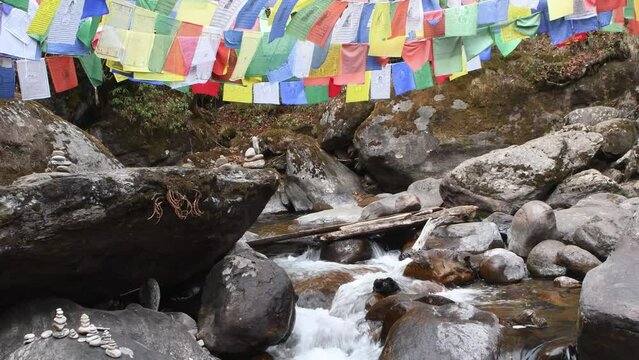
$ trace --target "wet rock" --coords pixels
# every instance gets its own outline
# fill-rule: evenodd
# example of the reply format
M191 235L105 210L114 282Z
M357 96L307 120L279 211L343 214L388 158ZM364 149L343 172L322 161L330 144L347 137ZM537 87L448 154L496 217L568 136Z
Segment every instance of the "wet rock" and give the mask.
M566 246L564 243L554 240L545 240L538 244L532 249L527 258L526 263L528 270L533 277L555 277L565 275L566 271L565 267L558 265L558 252Z
M496 224L503 241L506 242L507 240L508 232L510 228L512 223L513 217L512 215L499 212L494 212L481 221L487 222L491 222Z
M485 256L480 265L480 275L487 283L496 284L507 284L521 281L526 275L526 266L523 259L514 253L505 250L489 256Z
M555 238L557 230L555 215L551 207L540 201L532 201L523 205L514 215L508 238L508 249L518 255L523 257L527 257L532 248L542 241Z
M131 306L124 310L114 311L107 311L84 308L70 301L61 299L40 299L25 302L0 312L0 320L5 325L0 331L0 358L8 360L48 360L93 359L106 358L99 342L97 348L66 339L61 340L50 338L38 340L28 346L22 346L22 338L15 336L15 331L22 332L45 327L49 324L51 311L57 307L64 308L66 316L70 319L79 319L81 314L87 313L100 327L108 328L122 350L126 349L134 359L145 360L170 360L179 359L212 360L209 356L203 353L195 340L182 325L175 322L167 315L137 306Z
M277 175L270 171L167 168L128 168L104 173L83 173L60 176L36 174L22 178L10 186L0 187L0 243L3 249L0 253L0 306L34 296L58 295L87 303L94 303L115 297L137 287L152 276L165 286L173 286L209 269L224 255L253 223L277 186ZM198 197L199 216L192 214L181 220L165 199L167 188L184 195L192 202ZM154 212L154 196L162 198L163 216L149 218Z
M295 219L296 223L303 226L312 225L334 224L345 223L351 223L356 222L360 219L362 212L362 208L358 207L346 207L348 208L331 209L304 215Z
M161 294L159 285L156 279L151 278L144 282L139 291L139 297L140 303L143 307L148 308L155 311L158 311L160 303Z
M450 304L437 307L424 305L415 308L404 315L390 329L380 360L411 360L415 359L428 360L455 360L459 359L478 360L495 360L498 356L501 339L501 329L497 318L494 314L480 310L468 304Z
M334 298L337 291L341 285L348 283L354 280L352 275L344 271L333 271L324 273L299 281L294 284L294 288L298 298L296 305L300 307L313 309L318 308L330 309Z
M174 321L178 323L183 325L184 327L188 329L189 334L190 334L195 338L197 331L197 325L196 321L192 317L185 313L179 312L166 312L165 314L169 315Z
M601 264L601 261L589 252L574 245L568 245L560 250L557 255L559 264L566 267L568 271L582 277L586 275L591 270L595 268Z
M635 358L639 351L639 292L639 277L636 276L639 256L639 221L635 219L630 232L621 242L616 251L601 265L589 272L584 279L580 297L578 347L579 359L586 360L605 359L618 360Z
M496 224L489 222L475 222L471 223L464 223L438 227L433 230L427 239L425 245L425 249L448 249L473 253L481 253L493 248L503 248L504 244L500 233Z
M354 194L363 192L358 177L352 171L319 148L311 139L301 138L297 141L289 144L287 154L287 164L285 190L288 197L296 211L322 210L326 209L358 206Z
M434 249L432 250L420 251L412 256L412 261L405 268L404 275L410 277L421 280L429 280L437 282L443 285L459 285L473 281L475 278L474 272L469 267L463 259L468 255L447 249Z
M391 215L420 210L421 206L419 198L415 195L407 192L403 192L385 197L379 200L373 202L362 209L361 220L371 220Z
M373 292L378 293L384 295L390 295L396 293L401 290L398 283L394 280L389 277L382 279L376 279L373 284Z
M392 307L398 304L403 303L408 303L412 302L418 295L410 294L394 294L386 297L380 300L376 303L370 307L365 316L366 320L373 321L383 321L386 317Z
M567 208L573 206L580 200L592 194L605 192L608 193L622 193L622 188L615 181L594 169L589 169L568 177L560 184L557 187L546 201L552 208Z
M414 301L400 301L391 306L384 317L382 325L381 336L381 341L384 342L385 341L390 330L395 323L402 317L410 311L418 307L423 307L428 305L423 303Z
M415 298L414 301L425 303L425 304L438 306L455 303L454 301L450 299L443 296L432 294L426 294L426 295Z
M372 249L369 241L365 239L347 239L349 240L344 240L323 244L320 255L321 260L329 261L344 264L352 264L361 261L369 260L372 256Z
M333 152L346 149L352 144L354 134L357 128L370 114L374 106L373 102L345 103L344 97L338 96L330 101L328 108L319 121L318 129L318 137L321 146L325 151Z
M428 178L419 180L409 185L407 191L408 193L416 195L419 199L422 209L433 207L439 207L442 203L442 199L439 192L439 188L441 183L441 179Z
M65 149L61 152L54 155L64 157L64 161L55 165L65 166L69 172L90 171L105 171L121 169L123 166L100 141L72 124L55 115L37 102L29 101L13 101L0 104L0 161L0 185L7 185L22 176L34 173L44 172L47 168L53 149Z
M582 286L581 282L575 279L565 276L556 277L553 281L555 287L566 288L579 288Z
M602 136L597 133L573 130L566 130L541 137L521 145L493 151L487 154L465 161L448 174L443 180L440 189L445 206L462 205L478 205L482 210L512 213L529 201L546 197L554 187L571 174L583 169L598 151L603 140Z
M31 333L27 334L26 334L23 339L24 339L24 342L23 342L25 345L33 342L37 339L36 338L35 334Z
M600 150L602 152L606 155L615 158L624 154L635 146L639 135L637 131L637 124L635 121L627 119L613 119L598 123L594 126L594 130L602 135L604 140Z
M263 255L239 243L232 252L214 266L207 277L202 295L202 303L198 318L198 338L203 340L206 346L211 352L222 355L236 356L255 353L266 350L269 346L285 341L293 329L295 318L295 295L292 283L285 271Z
M536 311L529 309L527 309L515 317L507 321L508 326L520 326L538 328L544 328L548 326L546 319L537 315Z
M617 118L624 117L624 111L605 106L593 106L591 107L581 108L572 111L565 116L566 124L573 124L596 125L601 122Z

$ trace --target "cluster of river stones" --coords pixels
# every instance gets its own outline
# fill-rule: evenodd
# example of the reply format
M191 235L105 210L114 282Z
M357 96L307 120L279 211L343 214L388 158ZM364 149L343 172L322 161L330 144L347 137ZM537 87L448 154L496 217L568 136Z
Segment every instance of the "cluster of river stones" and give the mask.
M92 347L100 348L104 349L104 353L109 357L114 358L119 358L123 355L118 345L113 339L108 328L99 328L92 324L88 315L82 314L80 318L80 325L77 330L72 328L67 328L67 319L62 309L57 307L55 316L52 323L53 330L46 330L41 333L40 339L46 339L52 337L56 339L63 339L67 337L76 340L81 343L85 343ZM24 336L24 345L28 346L33 343L38 339L34 333L29 333Z

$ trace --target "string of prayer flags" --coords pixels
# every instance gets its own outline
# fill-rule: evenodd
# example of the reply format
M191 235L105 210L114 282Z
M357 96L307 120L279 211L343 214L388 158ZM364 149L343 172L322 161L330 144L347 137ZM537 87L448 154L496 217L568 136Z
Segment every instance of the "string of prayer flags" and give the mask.
M78 81L73 60L73 58L69 56L56 56L54 57L49 57L45 58L54 87L56 93L67 91L78 86Z
M0 99L13 99L15 96L15 72L13 62L10 58L0 58Z

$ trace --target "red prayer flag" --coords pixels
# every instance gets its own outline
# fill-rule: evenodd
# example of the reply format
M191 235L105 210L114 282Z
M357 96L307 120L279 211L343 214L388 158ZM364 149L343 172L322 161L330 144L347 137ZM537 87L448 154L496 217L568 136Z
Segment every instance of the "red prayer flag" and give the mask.
M431 52L432 46L432 39L419 39L415 40L407 41L404 46L402 54L402 57L409 66L415 72L421 69L426 62L432 60Z
M443 75L437 76L436 75L435 80L437 84L442 84L451 76L449 73L448 75Z
M324 47L337 21L348 6L348 2L336 1L330 4L324 13L317 19L311 28L306 39L322 47Z
M342 89L342 87L343 86L334 84L334 82L332 78L331 78L329 82L328 89L330 98L333 98L337 96L341 93Z
M216 75L221 76L225 75L225 71L229 61L230 49L226 47L224 42L222 41L219 45L216 57L213 68L213 73Z
M424 12L424 38L430 38L441 37L445 35L445 29L444 10L435 10L437 11Z
M399 37L402 36L406 36L406 27L407 15L409 4L409 0L405 0L399 2L396 8L391 24L391 38Z
M304 86L325 86L329 85L329 84L332 79L328 77L319 77L315 78L304 78Z
M195 94L199 94L208 95L215 97L219 96L218 95L219 90L220 86L220 83L211 81L207 81L206 83L200 84L195 84L191 86L191 92Z
M625 7L626 3L626 0L589 0L588 2L592 4L596 4L598 14L600 12L604 12L617 9L621 7L621 8Z
M67 91L78 86L78 81L73 59L71 56L56 56L54 57L46 57L46 61L49 69L50 76L52 80L54 87L56 93Z
M353 84L361 84L365 82L366 63L368 51L368 44L344 44L341 46L340 67L340 73L334 79L334 83L338 85Z
M165 64L163 70L174 74L185 75L189 73L196 47L202 32L202 26L186 22L182 22L175 36L171 47L167 55Z

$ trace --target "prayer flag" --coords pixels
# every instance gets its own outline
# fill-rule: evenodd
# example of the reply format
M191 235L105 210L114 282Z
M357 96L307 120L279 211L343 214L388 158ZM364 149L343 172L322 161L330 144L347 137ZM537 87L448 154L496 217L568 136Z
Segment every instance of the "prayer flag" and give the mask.
M368 101L370 97L371 74L370 72L366 72L364 84L348 84L346 88L346 96L345 101L346 103L357 102Z
M551 21L573 14L574 10L574 4L573 0L548 0L549 20Z
M410 91L415 90L416 86L414 76L412 71L408 65L404 61L403 62L391 64L391 73L393 85L395 91L395 95L398 96Z
M277 8L272 10L276 14L272 14L270 19L274 19L272 24L271 31L269 37L269 41L273 41L278 38L284 36L286 25L297 0L281 0L280 4Z
M223 89L223 101L229 102L248 103L252 103L253 97L253 84L247 84L246 86L230 83L225 83Z
M341 65L339 74L334 79L336 84L341 85L345 85L351 83L356 83L360 84L365 82L366 62L367 59L368 45L364 44L345 44L341 46L341 52L340 61Z
M330 98L333 98L339 95L341 92L343 88L343 86L334 84L333 78L329 80L328 89L328 93Z
M219 91L220 85L218 82L208 81L206 83L198 84L191 85L191 92L195 94L209 95L210 96L217 97Z
M247 71L256 53L258 47L260 43L261 33L253 31L245 31L243 37L240 50L235 68L229 80L238 80L244 78Z
M301 81L296 81L284 82L280 83L280 92L282 104L289 105L302 105L307 103L306 95L304 89L304 82L300 80Z
M411 68L414 71L421 69L426 62L432 60L432 39L420 39L406 42L403 49L402 56L404 60Z
M305 86L304 89L306 96L307 104L315 104L325 102L329 100L329 90L328 85L320 85L316 86Z
M49 98L51 96L45 61L43 58L36 60L16 60L18 76L18 78L20 85L20 91L22 96L22 100L28 100Z
M94 87L101 85L103 81L103 74L102 63L101 59L94 54L78 57L83 68L89 80Z
M334 0L316 0L293 16L286 29L286 34L287 34L299 40L303 40L307 38L312 27L315 22L326 10Z
M447 38L435 38L433 45L433 53L435 69L435 76L453 74L462 71L462 37L453 37Z
M259 13L264 7L266 0L251 0L246 2L239 12L236 18L235 23L235 28L251 30L255 26ZM207 26L208 24L202 24Z
M311 28L308 35L307 40L312 42L320 46L325 46L337 21L347 7L349 3L338 1L332 3L320 17L315 22Z
M273 104L277 105L280 104L280 87L278 82L261 82L253 85L254 97L254 103L259 104Z
M417 90L425 89L433 86L434 84L432 72L430 63L425 63L422 68L417 71L413 73L415 81L415 86Z
M7 58L0 58L0 99L14 99L15 95L15 72L12 59Z
M391 38L402 36L402 37L406 37L406 30L408 10L410 4L410 0L406 0L398 2L391 23Z
M391 85L391 66L387 65L380 70L371 71L371 83L370 96L372 100L389 99L391 95L390 87Z
M477 3L445 9L445 36L449 37L458 36L472 36L476 34L477 28L478 12Z
M27 29L27 33L39 41L43 40L45 35L46 35L52 20L60 4L61 0L42 0L38 9L32 21Z
M69 56L60 56L56 57L47 57L46 60L54 87L56 93L63 92L78 86L78 81L73 58Z

